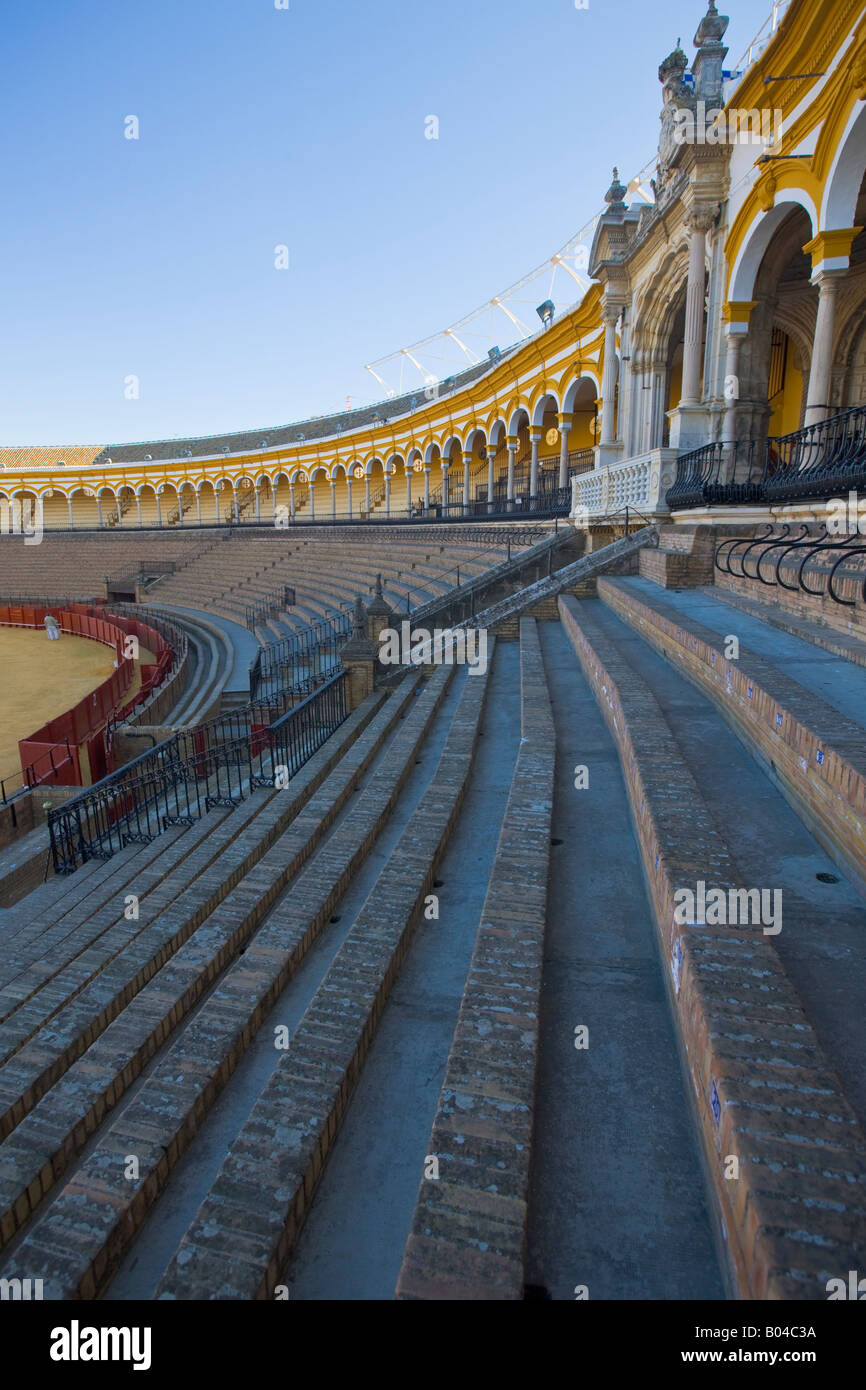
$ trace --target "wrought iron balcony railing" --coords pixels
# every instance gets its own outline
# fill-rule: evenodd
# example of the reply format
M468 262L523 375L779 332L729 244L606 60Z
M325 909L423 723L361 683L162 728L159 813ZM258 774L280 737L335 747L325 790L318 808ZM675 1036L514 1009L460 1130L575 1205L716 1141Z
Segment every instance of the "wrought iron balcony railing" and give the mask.
M665 496L670 510L713 505L735 505L822 500L846 494L850 490L866 486L866 406L859 405L784 436L708 445L683 455L678 459L676 480Z

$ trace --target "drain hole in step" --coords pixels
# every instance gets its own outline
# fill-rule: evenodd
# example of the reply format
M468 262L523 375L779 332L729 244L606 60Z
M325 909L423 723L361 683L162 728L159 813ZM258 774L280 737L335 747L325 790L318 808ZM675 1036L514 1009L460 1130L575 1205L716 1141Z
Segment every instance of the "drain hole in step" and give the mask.
M341 919L341 914L337 914L330 918L330 923L338 923Z
M824 883L831 884L835 884L841 881L839 877L829 872L820 872L816 874L816 879Z
M524 1301L551 1301L551 1296L546 1286L538 1285L528 1284L524 1286Z
M434 880L433 887L436 888L443 886L444 881L440 879Z
M560 838L552 837L549 843L553 846L560 846L565 842Z

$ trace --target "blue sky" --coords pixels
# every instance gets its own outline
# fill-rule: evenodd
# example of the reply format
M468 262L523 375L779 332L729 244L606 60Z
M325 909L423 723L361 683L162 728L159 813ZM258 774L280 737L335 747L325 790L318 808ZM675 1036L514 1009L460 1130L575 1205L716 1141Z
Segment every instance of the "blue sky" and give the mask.
M362 366L453 323L559 249L601 205L614 162L628 178L656 151L660 100L657 66L681 35L687 54L704 7L693 0L595 0L579 11L572 0L290 0L290 10L276 10L274 0L81 0L68 4L2 0L5 64L1 89L3 212L0 228L0 443L8 444L119 442L280 424L382 396ZM729 65L738 59L769 13L771 0L730 0ZM274 268L277 245L289 247L289 270ZM128 115L138 116L140 139L123 138ZM439 117L439 140L425 139L427 116ZM139 399L125 399L125 380L139 378Z

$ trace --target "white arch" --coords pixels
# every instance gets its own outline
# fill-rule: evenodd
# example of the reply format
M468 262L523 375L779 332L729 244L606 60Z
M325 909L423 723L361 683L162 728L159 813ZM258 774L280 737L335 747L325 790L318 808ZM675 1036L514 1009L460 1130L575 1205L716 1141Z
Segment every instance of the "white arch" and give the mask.
M805 211L810 220L813 236L818 220L813 199L804 191L799 189L785 189L779 191L773 207L754 221L736 257L731 275L728 299L734 302L748 302L753 299L756 279L765 254L776 231L795 207Z
M509 436L517 437L521 421L521 417L524 417L528 426L530 422L529 413L525 406L518 406L512 413L509 423L508 432Z
M470 453L474 454L476 446L479 441L485 446L487 445L487 435L485 429L480 426L475 426L469 430L464 442L463 449L464 453Z
M489 447L495 451L504 440L508 433L506 423L503 417L499 416L493 423L490 428L488 441Z
M851 113L845 131L837 149L827 177L819 227L821 231L852 228L854 224L857 203L866 165L866 107L859 103Z
M590 382L594 388L595 398L599 397L601 393L601 384L597 375L592 371L584 370L579 376L575 377L564 394L561 414L573 414L575 404L584 382Z
M560 409L559 402L556 393L548 389L539 399L532 413L531 422L533 428L542 428L544 417L546 404L551 401L552 407L558 414Z

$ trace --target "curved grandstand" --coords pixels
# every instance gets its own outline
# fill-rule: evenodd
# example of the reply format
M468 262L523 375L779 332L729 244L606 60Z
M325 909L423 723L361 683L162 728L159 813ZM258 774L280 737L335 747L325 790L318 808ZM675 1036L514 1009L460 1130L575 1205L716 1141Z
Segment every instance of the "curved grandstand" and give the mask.
M149 656L132 696L125 666L79 739L88 757L39 752L5 788L0 813L0 1276L37 1281L49 1299L822 1300L866 1259L866 918L866 527L857 492L866 481L866 27L863 0L790 0L742 72L726 69L725 20L711 0L688 56L678 47L661 62L662 130L650 202L613 178L589 248L587 293L532 336L453 377L364 409L267 430L129 445L1 450L0 623L40 626L48 610L116 645L135 632ZM762 119L769 82L781 124Z

